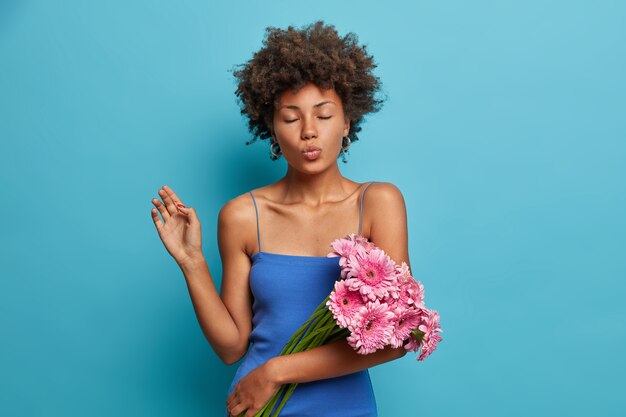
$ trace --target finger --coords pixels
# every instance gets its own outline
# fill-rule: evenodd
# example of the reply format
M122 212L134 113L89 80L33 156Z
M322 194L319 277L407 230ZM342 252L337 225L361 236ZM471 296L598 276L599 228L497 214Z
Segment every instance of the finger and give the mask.
M161 188L163 188L173 200L175 204L180 203L184 205L183 201L177 196L171 188L165 185Z
M166 224L170 217L170 215L166 208L161 201L156 198L152 200L152 202L159 211L160 212L164 222L165 222Z
M228 396L226 401L227 405L227 406L235 399L236 395L236 385L233 389L233 390L229 396Z
M157 210L154 208L152 208L151 211L151 215L156 227L158 232L160 233L163 226L163 224L160 219L158 215Z
M177 208L179 212L180 213L188 217L189 222L192 224L196 222L196 218L194 209L190 207L178 206Z
M233 388L233 390L230 395L229 397L231 402L237 399L238 397L238 395L239 383L236 383Z
M162 199L166 209L170 216L175 214L178 211L172 199L166 191L160 188L159 193L159 194L161 198Z
M173 215L174 213L179 211L180 206L179 208L178 204L181 204L184 208L184 204L180 201L178 197L171 188L164 185L162 188L165 192L164 201L168 210ZM173 212L169 210L174 210Z
M244 416L245 417L253 417L257 414L258 410L257 409L249 408Z
M227 407L227 409L229 413L229 415L235 416L239 415L235 413L235 407L239 405L239 401L236 399L234 399Z
M230 411L233 416L238 416L242 413L247 410L248 407L243 403L239 403L230 409L232 410Z

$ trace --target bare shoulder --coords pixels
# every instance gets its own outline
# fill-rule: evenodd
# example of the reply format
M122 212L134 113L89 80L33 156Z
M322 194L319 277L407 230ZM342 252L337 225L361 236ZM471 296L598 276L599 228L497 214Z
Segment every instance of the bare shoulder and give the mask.
M382 182L376 181L371 183L367 189L366 194L371 194L369 195L375 194L377 198L370 198L370 202L373 203L371 200L377 201L382 200L383 203L388 204L395 204L404 203L404 198L402 193L400 189L394 184L390 182Z
M251 217L249 212L251 207L253 206L252 198L249 192L241 194L226 202L222 207L219 214L225 221L241 221L250 220ZM254 220L253 215L251 220Z
M401 191L397 186L390 182L379 182L378 181L370 184L364 194L363 201L363 212L368 214L370 229L375 231L395 225L398 227L406 226L406 207L404 197Z
M363 212L364 220L369 227L369 239L375 244L383 249L395 262L399 263L403 261L410 265L408 257L408 233L406 204L401 190L391 182L374 182L368 186L363 199Z
M404 196L399 188L391 182L374 182L368 186L363 198L363 211L368 210L371 220L379 220L382 218L400 214L406 211Z
M246 252L251 230L255 230L256 219L252 197L248 191L226 202L220 210L218 217L218 229L222 230L227 233L219 236L223 240L227 240L231 249L238 247L242 252Z

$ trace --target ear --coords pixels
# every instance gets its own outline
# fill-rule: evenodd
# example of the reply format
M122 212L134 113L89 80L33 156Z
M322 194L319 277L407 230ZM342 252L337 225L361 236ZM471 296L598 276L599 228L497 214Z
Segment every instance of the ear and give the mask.
M346 116L345 119L343 135L343 137L347 136L349 132L350 128L350 121L349 117Z

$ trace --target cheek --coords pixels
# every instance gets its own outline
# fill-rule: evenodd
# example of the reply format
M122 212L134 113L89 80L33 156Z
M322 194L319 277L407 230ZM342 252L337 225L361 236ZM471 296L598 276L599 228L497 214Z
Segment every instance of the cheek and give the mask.
M338 121L333 121L332 123L328 123L320 125L319 129L319 133L323 135L332 140L340 140L343 135L344 124Z

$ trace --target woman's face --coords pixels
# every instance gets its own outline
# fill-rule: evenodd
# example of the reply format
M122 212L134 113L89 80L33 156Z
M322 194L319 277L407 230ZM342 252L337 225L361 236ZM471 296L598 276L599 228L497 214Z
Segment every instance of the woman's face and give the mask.
M317 171L336 163L342 144L342 139L349 133L350 123L345 117L341 99L333 89L324 90L319 88L316 84L308 82L296 94L290 89L283 92L279 99L279 104L274 108L272 134L279 145L283 155L290 165L304 171ZM318 150L310 152L306 152L309 148Z

